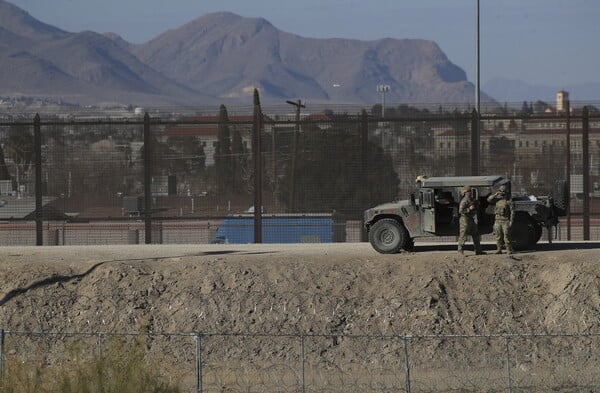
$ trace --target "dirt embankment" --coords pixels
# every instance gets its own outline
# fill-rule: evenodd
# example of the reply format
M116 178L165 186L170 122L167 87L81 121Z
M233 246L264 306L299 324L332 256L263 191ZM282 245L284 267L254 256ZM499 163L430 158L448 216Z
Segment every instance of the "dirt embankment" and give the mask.
M549 247L544 251L517 254L518 260L496 255L459 257L451 246L442 251L417 246L415 253L379 255L366 243L351 244L142 246L0 248L0 329L16 331L56 332L131 332L148 331L163 333L198 332L223 333L275 333L413 334L600 333L600 248L574 249Z

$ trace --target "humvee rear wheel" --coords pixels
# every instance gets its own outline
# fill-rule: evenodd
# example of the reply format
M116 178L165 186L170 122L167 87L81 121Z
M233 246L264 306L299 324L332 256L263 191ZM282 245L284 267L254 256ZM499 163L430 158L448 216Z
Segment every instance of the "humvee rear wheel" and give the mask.
M369 231L369 240L374 249L379 252L385 254L398 253L400 250L408 245L410 240L408 232L402 223L400 223L394 219L386 218L387 219L382 219L374 224Z
M510 230L511 236L511 240L513 248L518 251L526 250L532 247L536 244L538 239L536 240L537 235L536 230L534 225L529 218L523 217L517 217L511 226Z

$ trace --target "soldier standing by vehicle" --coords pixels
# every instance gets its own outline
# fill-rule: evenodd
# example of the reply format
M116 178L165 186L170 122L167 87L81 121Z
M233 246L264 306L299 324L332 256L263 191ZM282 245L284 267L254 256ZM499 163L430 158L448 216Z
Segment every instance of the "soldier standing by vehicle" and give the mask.
M513 202L511 200L507 185L502 185L496 193L491 195L487 198L487 202L491 204L495 204L495 220L493 228L493 232L496 240L497 248L496 254L501 254L503 244L505 247L508 255L512 255L512 241L510 233L510 227L514 221L515 211Z
M460 255L464 255L463 247L469 234L472 237L476 255L481 255L486 254L481 250L480 240L480 236L477 224L475 221L475 217L479 209L479 201L472 199L471 189L468 185L461 189L460 194L462 198L459 205L459 211L460 217L459 221L460 225L460 229L458 241L458 252Z

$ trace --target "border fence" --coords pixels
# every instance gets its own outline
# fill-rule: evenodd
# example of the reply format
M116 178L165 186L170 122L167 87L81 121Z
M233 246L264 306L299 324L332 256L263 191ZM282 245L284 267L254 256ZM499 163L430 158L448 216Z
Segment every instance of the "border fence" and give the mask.
M0 381L9 381L14 367L23 367L38 378L49 378L53 369L75 371L79 363L119 348L108 356L121 356L135 345L142 345L146 366L156 368L163 379L187 392L345 392L544 392L592 392L600 390L600 357L597 352L600 334L545 334L455 335L420 336L404 335L297 334L217 334L201 333L147 334L18 332L0 330Z
M554 181L569 178L570 209L556 236L563 240L599 240L600 200L600 110L592 103L557 103L557 107L540 102L509 106L489 105L480 114L465 105L418 108L405 105L366 109L350 106L330 109L305 105L262 107L256 101L254 107L211 110L148 110L142 118L138 111L87 112L26 114L6 112L0 118L0 245L66 245L95 244L263 242L351 242L364 240L362 213L368 207L396 199L405 199L418 175L445 176L496 174L511 177L514 194L552 195Z

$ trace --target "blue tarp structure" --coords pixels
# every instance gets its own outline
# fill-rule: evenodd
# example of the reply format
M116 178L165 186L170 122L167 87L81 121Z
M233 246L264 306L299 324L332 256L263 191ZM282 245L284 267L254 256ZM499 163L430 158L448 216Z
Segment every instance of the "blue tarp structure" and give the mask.
M333 219L331 214L284 215L262 214L262 243L321 243L333 241ZM254 243L254 219L252 214L244 214L240 215L231 215L222 221L216 233L212 243L222 243L245 244Z

